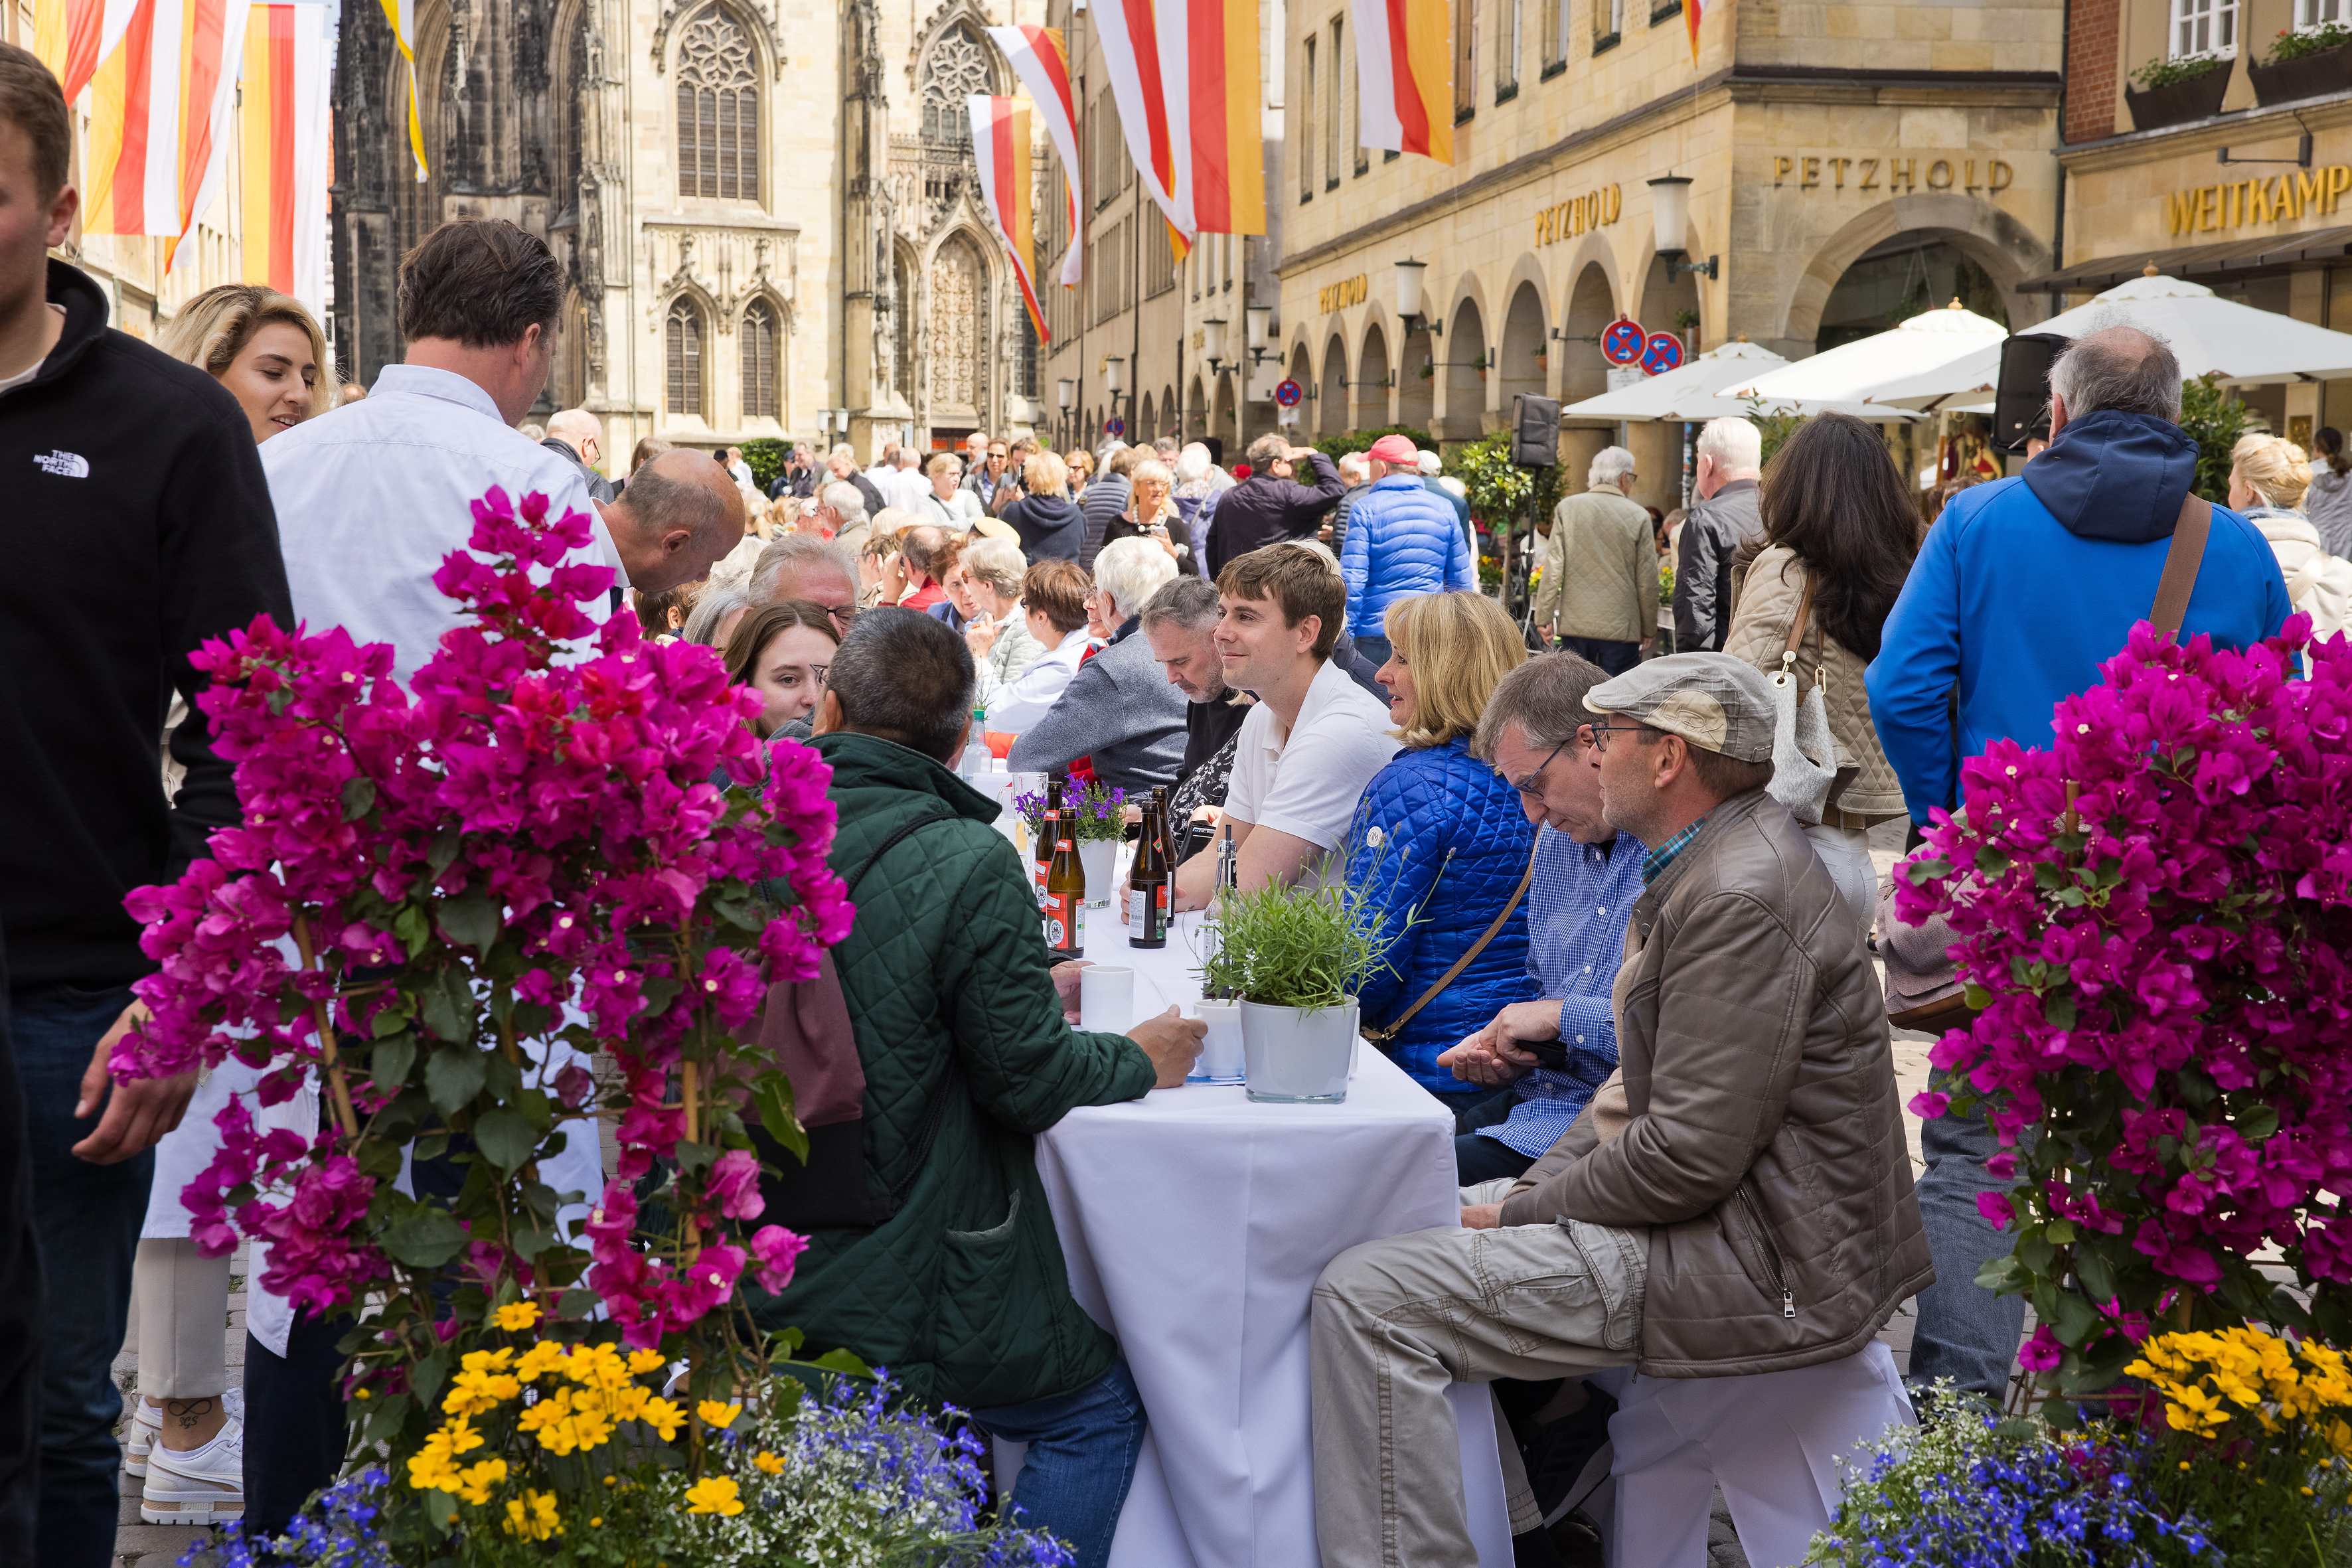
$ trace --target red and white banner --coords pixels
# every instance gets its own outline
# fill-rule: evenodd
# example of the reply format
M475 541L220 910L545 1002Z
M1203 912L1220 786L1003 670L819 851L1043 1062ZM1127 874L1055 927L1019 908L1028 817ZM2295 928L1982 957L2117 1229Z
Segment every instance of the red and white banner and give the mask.
M1350 9L1357 47L1360 143L1363 147L1421 154L1444 163L1453 163L1450 8L1447 0L1351 0Z
M241 152L244 281L263 283L299 300L317 315L324 316L326 289L326 203L332 174L329 100L332 73L331 12L324 5L276 3L253 5L242 61L243 131Z
M1069 247L1059 269L1059 282L1074 288L1081 279L1084 246L1081 216L1087 209L1083 199L1082 167L1078 156L1074 98L1064 37L1060 30L1031 26L986 28L987 35L1004 54L1044 122L1063 167L1068 196Z
M138 0L120 41L100 61L92 77L83 210L86 233L182 237L219 189L226 150L233 132L236 86L247 32L248 0Z
M117 47L127 29L138 0L37 0L33 51L60 81L68 103L72 104L95 74L101 61Z
M1265 230L1258 0L1097 0L1092 8L1130 156L1181 247L1198 233L1263 234Z
M1013 275L1040 342L1051 340L1034 293L1032 267L1034 247L1032 191L1032 142L1028 110L1009 98L972 95L967 99L984 205L1007 251Z

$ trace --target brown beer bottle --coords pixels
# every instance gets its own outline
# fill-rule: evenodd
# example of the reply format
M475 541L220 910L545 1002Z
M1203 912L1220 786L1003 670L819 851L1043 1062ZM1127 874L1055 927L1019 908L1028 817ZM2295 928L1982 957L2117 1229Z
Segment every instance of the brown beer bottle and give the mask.
M1128 935L1131 948L1158 949L1166 947L1171 887L1165 847L1162 805L1156 797L1143 806L1141 827L1129 879Z
M1190 825L1174 820L1171 810L1168 785L1154 786L1153 798L1158 809L1167 875L1171 885L1171 906L1172 910L1173 882L1180 862L1180 847Z
M1057 824L1053 853L1045 877L1045 935L1056 961L1078 958L1084 954L1081 922L1087 894L1084 868L1067 827Z
M1055 843L1059 831L1060 807L1060 780L1050 776L1045 783L1044 801L1033 851L1034 863L1033 873L1035 893L1042 911L1045 901L1048 868L1055 852Z

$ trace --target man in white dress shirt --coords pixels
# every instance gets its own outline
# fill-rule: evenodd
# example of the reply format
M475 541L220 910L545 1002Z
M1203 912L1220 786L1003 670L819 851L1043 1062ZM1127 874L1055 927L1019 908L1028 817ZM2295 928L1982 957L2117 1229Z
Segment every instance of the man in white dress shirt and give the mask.
M1327 552L1305 543L1288 541L1244 553L1227 563L1217 581L1223 616L1213 634L1226 685L1258 697L1238 733L1223 812L1235 844L1237 886L1245 893L1268 885L1319 887L1324 860L1344 839L1366 784L1399 751L1388 710L1329 659L1345 618L1346 589ZM1180 868L1174 902L1179 910L1202 909L1214 889L1215 855L1194 854Z
M261 455L275 507L296 613L315 629L341 624L358 642L390 642L395 648L394 676L406 682L431 656L442 633L459 624L462 612L431 581L447 552L464 548L474 528L470 503L498 485L518 504L530 492L546 494L552 510L594 512L578 464L539 446L515 429L546 384L556 351L568 285L562 268L541 241L504 219L460 219L440 226L407 254L400 268L397 306L406 363L383 368L367 400L331 419L308 420L263 445ZM622 559L600 522L583 559L622 571ZM592 610L601 621L613 606L602 594Z

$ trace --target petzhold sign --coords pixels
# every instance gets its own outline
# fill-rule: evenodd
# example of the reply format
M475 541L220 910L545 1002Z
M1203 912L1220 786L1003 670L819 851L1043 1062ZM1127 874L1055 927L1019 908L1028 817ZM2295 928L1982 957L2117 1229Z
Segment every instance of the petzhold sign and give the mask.
M1805 190L1822 189L1914 194L1921 189L1998 193L2009 187L2014 177L2013 166L2004 160L1923 156L1890 157L1788 154L1772 157L1773 184Z
M2167 193L2164 199L2169 233L2176 236L2300 218L2310 213L2334 214L2341 195L2352 187L2352 166L2338 164L2264 178L2248 178Z

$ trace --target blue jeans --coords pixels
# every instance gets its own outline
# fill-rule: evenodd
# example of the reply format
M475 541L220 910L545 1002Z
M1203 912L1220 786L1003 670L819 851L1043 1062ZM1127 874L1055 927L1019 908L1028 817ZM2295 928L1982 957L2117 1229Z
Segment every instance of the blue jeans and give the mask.
M2007 1387L2023 1332L2024 1298L1997 1295L1974 1284L1985 1263L2010 1255L2013 1240L1984 1219L1974 1200L1979 1193L2004 1191L2010 1184L1990 1177L1983 1166L1998 1147L1994 1132L1982 1119L1949 1115L1923 1121L1920 1139L1927 1170L1916 1187L1937 1279L1919 1297L1908 1378L1923 1386L1944 1375L1998 1402Z
M338 1385L347 1363L335 1348L352 1322L343 1311L321 1320L306 1308L297 1308L285 1357L278 1356L248 1332L243 1379L248 1420L244 1447L245 1518L249 1532L283 1533L315 1492L334 1483L348 1447L347 1408Z
M5 991L0 993L0 1568L37 1568L41 1390L42 1289L24 1102L10 1047Z
M1516 1088L1509 1086L1487 1092L1457 1111L1455 1146L1458 1184L1466 1186L1498 1178L1522 1176L1535 1159L1476 1130L1506 1122L1517 1101Z
M11 992L11 1038L24 1092L34 1184L34 1216L45 1281L38 1561L47 1568L106 1568L114 1562L121 1453L113 1428L124 1416L123 1394L110 1370L125 1339L133 1262L149 1198L154 1162L152 1151L108 1166L74 1158L70 1147L95 1130L99 1113L77 1121L72 1113L96 1045L132 999L127 986L96 990L55 984Z
M1019 1510L1023 1526L1046 1531L1075 1548L1077 1568L1106 1568L1118 1521L1134 1476L1147 1420L1139 1392L1122 1358L1102 1378L1076 1391L1013 1405L971 1412L975 1422L993 1437L1029 1445L1009 1501Z
M1612 677L1625 673L1634 668L1641 660L1639 642L1563 636L1558 639L1558 647L1576 654L1592 663Z

